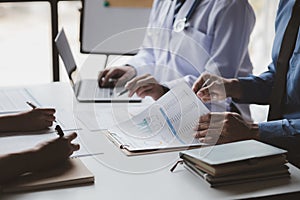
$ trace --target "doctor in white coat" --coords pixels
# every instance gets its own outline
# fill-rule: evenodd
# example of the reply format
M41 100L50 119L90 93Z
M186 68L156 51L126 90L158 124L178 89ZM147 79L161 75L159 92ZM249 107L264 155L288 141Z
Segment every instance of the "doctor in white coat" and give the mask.
M155 99L157 99L179 82L183 81L187 83L191 86L201 73L207 72L219 75L228 78L247 76L252 73L252 64L249 57L248 48L249 39L255 23L255 15L247 0L154 0L154 1L144 41L137 54L128 62L126 66L118 66L105 69L99 73L99 86L104 87L108 85L110 78L118 79L117 85L123 85L127 82L126 88L129 89L131 95L136 92L140 97L151 96ZM250 114L248 105L243 105L233 104L229 98L226 105L226 110L239 111L246 120L250 120Z

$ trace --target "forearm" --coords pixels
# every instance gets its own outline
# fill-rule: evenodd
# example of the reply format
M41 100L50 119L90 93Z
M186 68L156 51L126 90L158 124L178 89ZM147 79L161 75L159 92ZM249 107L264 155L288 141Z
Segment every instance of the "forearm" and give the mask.
M19 176L27 172L31 172L34 171L34 165L36 152L34 149L30 149L32 150L29 150L17 153L14 153L6 155L0 156L0 184L2 184Z
M283 120L279 120L259 123L259 129L260 139L261 141L278 147L284 149L288 151L288 157L289 161L293 162L296 157L297 161L298 162L299 162L300 142L300 119L281 119Z
M258 124L251 124L250 127L250 132L252 136L251 139L260 140L260 137L259 128Z
M300 136L300 119L289 119L291 120L286 119L283 119L279 120L264 122L259 123L259 127L260 137L262 140L267 141L270 139L274 138L287 137Z
M18 115L7 115L9 116L4 116L0 117L0 132L6 132L15 131L17 129L18 125L16 122L18 119Z
M228 97L230 97L236 99L240 99L243 93L243 92L242 88L238 79L225 79L224 81L224 85L227 98Z

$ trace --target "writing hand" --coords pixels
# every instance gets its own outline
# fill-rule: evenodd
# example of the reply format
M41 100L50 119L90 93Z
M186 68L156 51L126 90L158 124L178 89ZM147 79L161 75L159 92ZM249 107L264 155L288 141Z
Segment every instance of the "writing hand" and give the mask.
M32 171L48 168L56 164L64 161L75 151L79 150L80 148L79 144L75 144L71 142L77 137L77 134L74 132L69 135L62 137L50 140L39 144L35 147L34 162L33 164L32 162Z
M26 112L20 113L12 115L5 116L1 118L1 124L3 124L1 128L1 130L6 131L33 131L42 130L52 126L53 122L54 120L55 122L55 109L49 108L36 108Z

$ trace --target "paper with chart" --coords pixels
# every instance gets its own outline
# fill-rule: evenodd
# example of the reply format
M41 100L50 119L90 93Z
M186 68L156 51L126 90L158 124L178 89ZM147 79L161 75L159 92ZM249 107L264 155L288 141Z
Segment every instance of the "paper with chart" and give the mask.
M125 148L130 151L131 151L171 148L188 146L199 145L199 141L194 139L193 135L194 131L193 129L198 122L200 116L209 112L205 105L201 102L186 83L181 83L172 89L166 94L141 113L133 117L129 120L119 124L109 130L110 134L109 136L115 140L120 146Z

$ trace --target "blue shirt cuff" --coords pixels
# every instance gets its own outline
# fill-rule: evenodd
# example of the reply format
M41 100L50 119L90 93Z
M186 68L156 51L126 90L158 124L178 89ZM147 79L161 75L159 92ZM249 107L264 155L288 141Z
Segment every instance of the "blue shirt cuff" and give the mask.
M278 137L283 137L289 135L288 130L287 130L283 127L287 127L289 123L287 119L282 119L284 120L278 120L266 122L262 122L258 124L259 128L260 139L263 141L269 141L267 140L273 138Z

